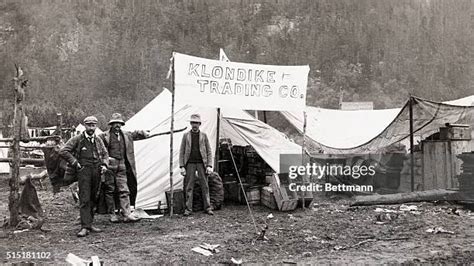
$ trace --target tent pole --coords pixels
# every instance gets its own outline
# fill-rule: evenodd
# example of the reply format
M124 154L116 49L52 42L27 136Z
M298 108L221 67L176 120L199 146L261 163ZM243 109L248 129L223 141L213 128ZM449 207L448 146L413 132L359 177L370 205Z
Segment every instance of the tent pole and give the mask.
M305 159L305 150L306 140L305 142L306 135L307 119L307 115L305 110L303 113L304 117L303 131L303 135L302 154L302 165L304 165ZM305 191L302 191L302 208L305 209ZM302 176L302 185L305 186L305 182L306 172L304 176Z
M174 56L173 56L171 64L172 64L171 75L172 100L171 103L171 119L170 128L171 126L170 133L171 131L170 138L170 207L169 205L170 211L170 217L173 217L174 201L173 176L173 140L174 132L173 134L174 128L174 116L175 94L175 79L174 60Z
M413 98L410 94L409 105L409 120L410 140L410 150L411 170L410 172L411 176L411 190L413 193L414 189L414 167L415 169L414 162L414 141L413 122Z
M220 123L221 109L219 108L217 108L217 124L216 143L215 154L214 171L217 173L219 173L219 143L220 127Z

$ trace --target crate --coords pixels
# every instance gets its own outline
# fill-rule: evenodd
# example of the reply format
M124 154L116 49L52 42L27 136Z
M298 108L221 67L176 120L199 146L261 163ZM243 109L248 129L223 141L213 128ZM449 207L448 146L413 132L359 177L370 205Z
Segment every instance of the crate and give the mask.
M260 187L249 187L246 191L247 201L248 199L249 204L254 205L259 205L260 203L261 196L260 193Z
M180 214L184 213L185 207L184 193L182 189L174 189L173 192L173 212L176 214ZM170 199L171 193L170 191L166 191L165 193L168 209L170 209Z
M261 191L261 204L271 209L275 209L274 210L278 208L275 200L272 188L269 186L265 186L267 187L263 187Z
M272 180L271 187L273 191L274 195L274 198L277 204L278 210L283 211L290 211L296 209L298 203L298 199L296 196L296 198L292 196L290 197L287 192L285 187L281 187L279 177L277 174L274 174Z
M440 139L443 140L471 140L471 130L470 126L466 125L451 125L449 126L440 128Z

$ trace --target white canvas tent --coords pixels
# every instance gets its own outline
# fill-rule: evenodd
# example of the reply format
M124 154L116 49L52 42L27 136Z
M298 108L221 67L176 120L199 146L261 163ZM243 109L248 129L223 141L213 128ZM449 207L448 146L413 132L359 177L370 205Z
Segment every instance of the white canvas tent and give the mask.
M287 139L285 135L273 128L260 121L256 120L244 111L240 110L229 110L221 109L220 137L231 138L233 145L252 145L259 154L275 171L279 173L279 157L281 153L294 154L301 154L301 147ZM156 209L159 201L166 204L165 191L170 190L169 170L170 136L165 135L135 142L135 153L137 165L138 193L135 207L147 209ZM171 94L165 90L128 121L124 127L125 130L150 130L152 134L170 130ZM213 152L215 152L217 128L217 109L191 106L177 103L175 107L175 129L189 126L188 118L194 113L199 113L203 122L200 129L208 135ZM173 156L173 177L175 189L182 188L183 184L179 169L178 159L179 149L184 132L174 133Z
M311 107L307 107L307 137L325 153L358 153L373 152L398 142L408 147L409 124L408 100L404 107L392 109L349 111ZM469 123L474 129L474 95L460 99L439 103L414 97L413 111L414 122L415 142L436 132L446 123ZM303 129L303 114L299 112L292 112L286 111L280 113L301 133Z

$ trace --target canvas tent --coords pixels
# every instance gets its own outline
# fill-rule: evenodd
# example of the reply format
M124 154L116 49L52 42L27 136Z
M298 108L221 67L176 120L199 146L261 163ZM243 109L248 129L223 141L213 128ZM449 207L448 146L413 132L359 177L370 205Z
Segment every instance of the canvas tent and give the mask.
M287 139L285 135L262 122L255 119L242 110L231 110L221 109L220 137L231 138L233 145L252 145L260 156L277 172L279 172L279 155L283 153L294 154L301 154L301 147ZM135 142L135 153L137 165L138 193L135 207L147 209L156 209L160 200L162 204L166 203L165 192L170 189L169 170L170 136L165 135ZM171 96L169 91L165 90L134 116L127 121L124 127L125 130L150 130L152 134L170 130ZM174 128L178 129L189 126L188 118L194 113L199 113L203 122L200 129L208 135L213 152L216 148L217 120L217 112L215 108L206 108L186 105L176 102L174 117L175 121ZM184 180L180 174L178 160L179 149L184 131L173 134L173 177L175 189L182 188Z
M307 107L307 139L320 151L311 152L338 153L368 153L382 150L393 144L401 143L408 147L409 127L409 100L401 109L348 111L327 109L311 107ZM413 97L414 132L416 140L421 140L436 132L447 123L462 123L469 124L474 128L474 95L445 103L435 102ZM303 124L303 114L296 112L280 112L298 131L302 132Z

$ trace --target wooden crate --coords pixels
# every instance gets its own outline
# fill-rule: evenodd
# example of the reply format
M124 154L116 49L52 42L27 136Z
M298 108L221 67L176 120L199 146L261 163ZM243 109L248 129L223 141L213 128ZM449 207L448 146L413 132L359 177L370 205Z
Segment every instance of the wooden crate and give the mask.
M250 188L246 189L246 196L249 203L249 204L254 205L259 205L260 203L261 195L260 191L260 187L248 187Z
M443 140L471 140L471 128L467 125L462 125L456 126L452 125L452 126L445 127L441 127L440 130L440 139Z
M182 189L174 189L173 192L173 212L176 214L180 214L184 213L185 208L185 204L184 193ZM165 193L167 205L168 205L168 210L170 207L170 199L171 193L170 191L166 191Z
M273 191L270 186L266 186L268 187L263 187L261 191L261 204L271 209L275 209L274 210L278 208L274 197Z
M271 187L273 191L275 200L277 204L278 210L283 211L290 211L296 209L298 202L298 198L291 197L291 199L289 196L285 188L280 185L280 181L278 175L274 173L272 180Z

